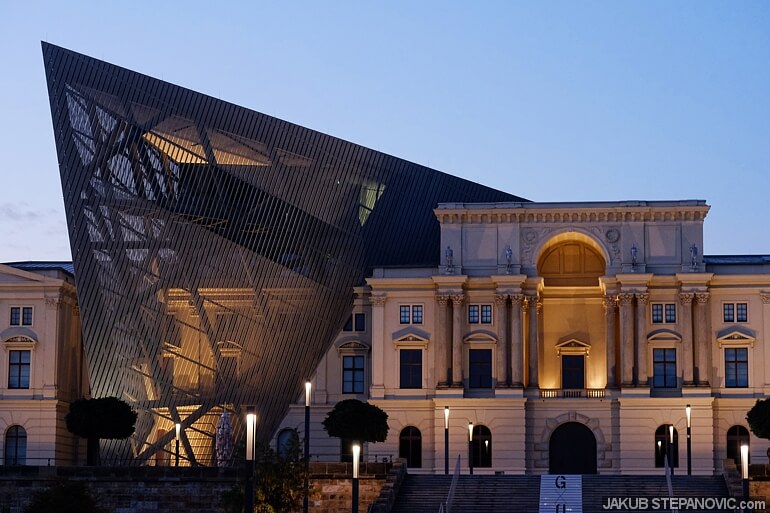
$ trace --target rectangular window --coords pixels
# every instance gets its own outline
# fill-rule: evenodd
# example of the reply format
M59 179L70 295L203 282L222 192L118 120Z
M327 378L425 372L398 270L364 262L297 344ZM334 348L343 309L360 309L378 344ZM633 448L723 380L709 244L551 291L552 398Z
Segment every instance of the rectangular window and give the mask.
M354 356L343 356L343 393L350 394L359 394L364 393L364 356L352 355Z
M9 374L8 389L29 389L30 379L30 362L31 352L28 350L11 350L9 353Z
M471 349L469 352L469 388L492 388L492 349Z
M748 348L725 348L725 386L729 388L743 388L748 387Z
M738 322L744 323L748 321L748 303L723 303L723 322L727 323Z
M412 324L423 324L423 305L412 305Z
M400 388L405 389L418 389L422 388L422 349L400 349Z
M408 305L401 305L400 308L400 324L409 324L411 319L410 315L411 313L411 307Z
M10 307L10 326L17 326L21 325L21 307Z
M33 326L33 307L22 307L22 326Z
M651 308L652 316L652 323L676 323L676 304L670 303L653 303Z
M672 348L664 349L653 349L653 386L659 388L673 388L677 387L676 363L676 350Z
M350 315L343 328L343 332L365 332L366 328L365 313L355 313Z
M355 331L360 332L366 332L366 317L365 313L354 313L355 323Z
M486 304L479 305L475 304L468 306L468 324L492 324L492 305Z

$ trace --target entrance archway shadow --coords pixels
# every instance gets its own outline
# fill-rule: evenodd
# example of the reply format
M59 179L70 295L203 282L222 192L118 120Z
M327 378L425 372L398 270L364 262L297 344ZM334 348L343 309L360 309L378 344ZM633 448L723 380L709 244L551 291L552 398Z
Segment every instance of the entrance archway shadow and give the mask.
M575 422L567 422L554 429L549 440L549 474L597 474L597 444L596 439L591 429L581 423Z

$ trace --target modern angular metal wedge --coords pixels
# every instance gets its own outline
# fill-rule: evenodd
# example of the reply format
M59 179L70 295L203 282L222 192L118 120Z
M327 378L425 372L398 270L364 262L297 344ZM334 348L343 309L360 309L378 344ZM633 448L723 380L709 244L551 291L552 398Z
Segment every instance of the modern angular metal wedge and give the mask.
M439 227L432 210L440 202L488 202L525 200L195 92L43 42L43 53L83 327L92 397L117 396L129 401L140 414L135 435L128 441L103 441L103 455L122 464L168 463L176 423L182 423L182 464L212 464L214 429L223 410L234 412L239 419L248 406L258 412L260 440L266 441L315 368L350 313L353 286L360 284L373 265L437 264L439 257Z

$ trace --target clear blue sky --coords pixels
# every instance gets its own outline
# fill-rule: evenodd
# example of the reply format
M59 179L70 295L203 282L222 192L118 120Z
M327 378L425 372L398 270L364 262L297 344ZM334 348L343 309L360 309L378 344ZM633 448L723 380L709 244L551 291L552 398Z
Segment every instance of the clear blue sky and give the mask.
M706 221L705 254L770 254L767 201L770 190L770 1L481 2L419 1L164 2L0 2L0 155L0 261L70 258L40 45L46 41L379 150L537 201L704 199L713 207Z

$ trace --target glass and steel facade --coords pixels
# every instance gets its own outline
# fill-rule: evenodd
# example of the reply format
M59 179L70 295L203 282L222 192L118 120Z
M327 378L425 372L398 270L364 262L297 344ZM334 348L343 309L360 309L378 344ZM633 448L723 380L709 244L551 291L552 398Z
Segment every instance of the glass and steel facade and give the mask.
M118 396L130 402L140 415L132 440L104 442L107 456L144 464L172 445L175 423L181 423L183 462L209 464L216 422L224 409L240 415L245 407L254 407L259 417L260 439L267 440L351 313L352 291L375 265L438 265L439 225L432 210L441 202L498 202L522 199L195 92L43 42L44 59L93 397Z

